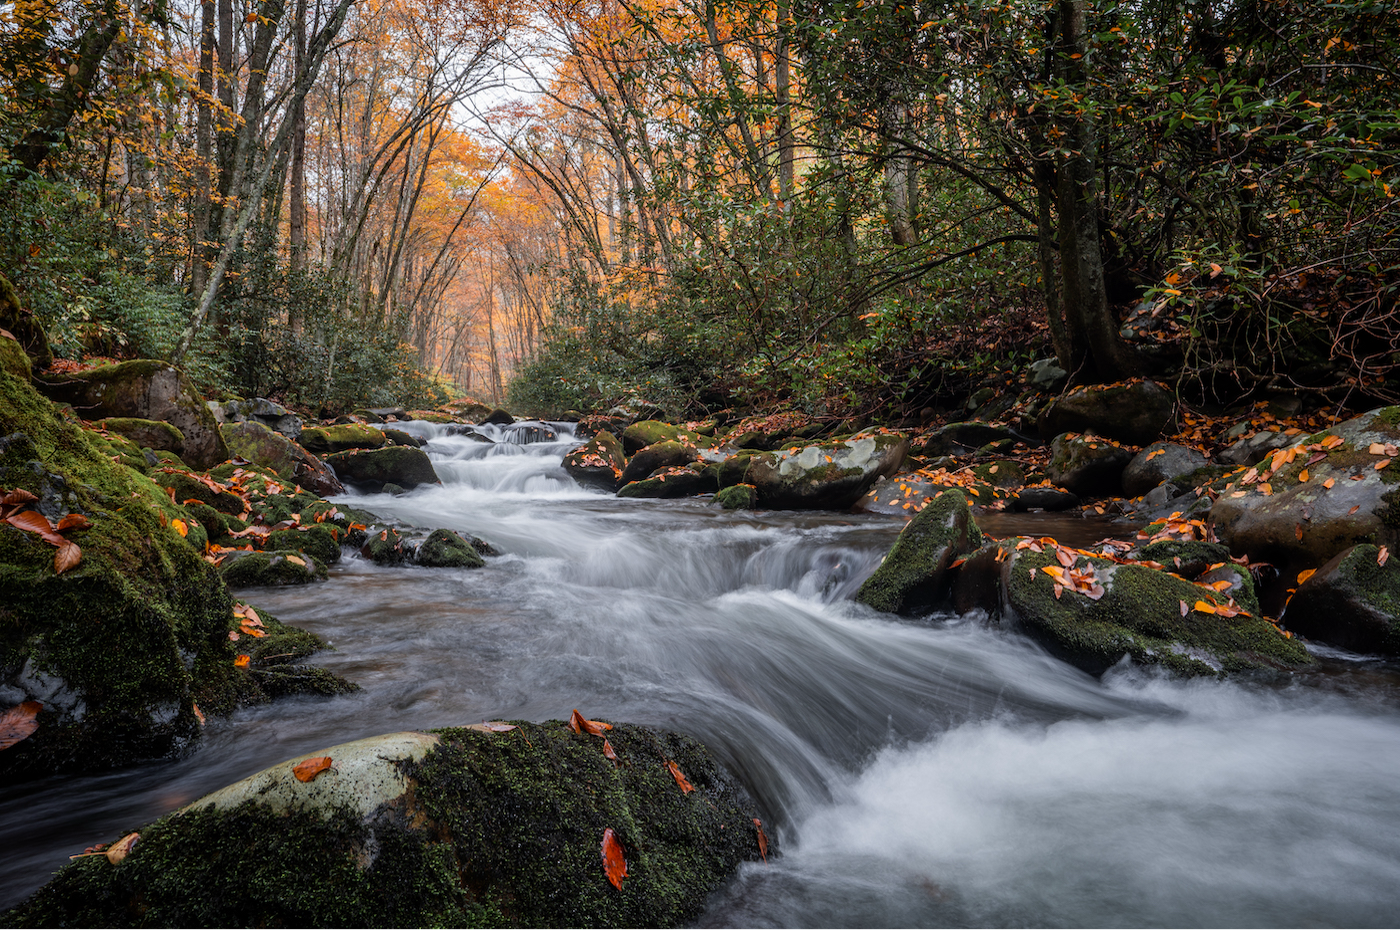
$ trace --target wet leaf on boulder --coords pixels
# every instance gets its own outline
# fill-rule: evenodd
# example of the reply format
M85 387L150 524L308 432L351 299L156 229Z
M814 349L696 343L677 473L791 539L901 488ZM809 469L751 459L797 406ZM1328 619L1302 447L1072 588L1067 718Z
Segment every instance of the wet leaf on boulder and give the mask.
M622 885L622 879L627 876L626 861L622 847L615 834L611 828L605 828L602 838L601 847L601 853L606 875L610 883L620 891Z
M307 759L294 766L293 773L297 780L304 783L314 781L317 776L332 767L332 758L325 756L321 756Z
M57 532L64 533L74 530L85 530L93 527L92 522L85 516L75 513L70 513L60 520L56 528Z
M42 704L37 701L25 701L0 714L0 750L6 749L31 735L38 728L37 715L42 709Z
M605 722L588 720L575 708L569 720L570 726L576 734L588 733L593 735L602 736L605 730L612 730L612 725Z
M139 840L139 833L131 832L106 849L105 854L109 862L114 865L118 864L130 855Z
M761 819L757 818L753 818L753 823L756 828L758 845L762 858L766 864L766 858L768 846L768 838L762 827Z
M684 794L688 794L695 789L677 765L675 761L667 760L667 766L669 771Z
M77 544L63 539L55 554L53 563L55 575L61 574L77 566L81 561L81 550Z
M4 518L6 522L21 530L39 534L44 541L54 545L61 545L66 540L53 527L49 520L43 515L36 511L24 511Z

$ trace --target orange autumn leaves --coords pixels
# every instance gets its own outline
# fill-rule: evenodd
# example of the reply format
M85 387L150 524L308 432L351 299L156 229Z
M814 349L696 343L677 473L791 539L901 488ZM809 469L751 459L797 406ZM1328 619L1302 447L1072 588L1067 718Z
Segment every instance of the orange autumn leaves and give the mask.
M322 773L332 767L333 763L332 758L327 756L319 756L306 759L293 767L293 773L297 780L304 783L312 782Z
M23 702L0 713L0 750L7 749L31 735L38 728L37 715L43 709L40 702L31 700Z
M55 574L61 574L80 564L82 556L79 546L65 537L69 532L85 530L92 527L92 523L84 516L74 513L67 514L55 525L40 512L26 507L31 503L38 502L38 497L25 489L16 489L0 495L0 520L24 532L37 534L45 541L58 549L54 557L53 566Z

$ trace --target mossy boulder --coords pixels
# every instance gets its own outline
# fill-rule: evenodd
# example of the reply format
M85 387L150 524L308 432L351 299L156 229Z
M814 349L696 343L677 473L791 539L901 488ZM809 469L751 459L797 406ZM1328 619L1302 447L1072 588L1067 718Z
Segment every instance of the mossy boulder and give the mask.
M691 448L699 448L711 446L715 443L712 438L663 421L648 420L637 422L626 427L621 438L625 454L629 457L646 448L663 442L672 441Z
M373 450L352 450L330 455L325 460L342 482L373 492L378 492L389 482L410 491L423 484L436 484L440 481L427 454L418 448L394 446Z
M9 373L13 376L27 382L31 381L32 371L32 363L19 342L8 331L0 330L0 368Z
M300 585L323 581L327 578L326 566L304 552L289 550L254 551L227 556L218 567L227 586L240 588L253 587Z
M619 498L680 498L717 492L717 486L713 477L699 463L664 468L646 478L628 483L618 491Z
M623 486L643 479L664 468L680 466L693 462L697 457L697 448L675 440L664 440L651 445L635 453L631 456L618 479L619 486Z
M1122 492L1122 474L1135 452L1099 435L1066 433L1055 437L1052 443L1048 474L1052 483L1078 495L1092 498L1117 495Z
M191 744L201 733L194 702L211 709L228 700L236 678L227 630L232 602L216 571L176 529L172 517L188 525L193 520L149 479L111 460L97 434L63 420L54 406L23 381L0 371L0 488L26 490L39 498L31 507L55 523L70 513L85 516L92 527L66 534L81 550L81 562L60 575L54 572L54 547L12 525L0 523L0 707L34 699L44 703L36 733L0 754L0 781L65 769L93 770L172 753Z
M257 421L249 421L221 424L220 430L231 455L271 470L284 480L300 485L313 492L325 496L344 493L344 486L324 462L298 443Z
M53 401L72 406L81 417L91 420L111 418L136 418L170 423L181 433L184 442L175 451L184 462L197 469L207 469L227 459L228 453L214 416L188 377L177 369L159 360L132 360L75 372L42 376L35 384Z
M178 452L183 449L185 441L183 433L169 422L148 420L139 418L109 418L101 421L99 425L102 429L126 437L140 447L149 447L155 450Z
M485 563L475 548L458 534L448 529L437 529L418 547L414 559L420 565L430 567L465 568L481 568Z
M1205 454L1192 448L1165 442L1157 442L1146 447L1130 460L1122 474L1122 486L1124 494L1130 497L1140 496L1174 477L1191 473L1207 464Z
M316 454L326 454L358 449L376 449L384 447L388 442L382 430L369 424L357 423L350 423L303 429L296 441L305 449Z
M919 455L926 457L967 454L992 443L1015 440L1007 427L977 422L955 422L938 429L928 436L919 447Z
M1372 544L1354 546L1337 555L1299 586L1289 602L1281 622L1288 629L1306 637L1352 651L1400 657L1400 560L1388 553L1382 564L1380 549Z
M0 274L0 329L9 332L25 353L31 365L30 372L46 369L52 364L53 358L48 339L43 328L29 310L25 309L10 281Z
M1074 560L1068 571L1091 574L1104 592L1097 598L1067 587L1057 595L1055 578L1044 569L1061 567L1055 547L1017 549L1008 540L1002 567L1002 604L1015 624L1055 655L1093 675L1100 675L1126 656L1139 664L1160 666L1182 675L1220 675L1251 670L1298 670L1312 666L1312 658L1297 641L1289 639L1256 612L1229 617L1196 610L1197 601L1229 607L1225 597L1211 589L1149 567L1068 553Z
M1213 565L1226 563L1230 561L1229 549L1217 542L1165 539L1147 544L1137 549L1136 558L1161 564L1165 570L1176 573L1188 579L1195 579Z
M681 735L617 723L606 735L616 761L603 756L604 738L571 732L565 722L553 721L494 732L483 726L387 735L308 752L220 790L139 829L139 841L126 858L114 865L105 857L77 859L3 920L20 927L86 926L247 927L660 927L681 925L699 915L708 897L746 860L759 860L756 807L738 781L697 742ZM608 829L620 845L627 869L616 888L605 873L601 842ZM293 769L304 760L324 757L333 763L308 783L296 779ZM695 789L684 793L669 766L673 765Z
M1053 437L1067 432L1092 433L1130 445L1140 446L1153 443L1174 423L1176 400L1172 392L1158 383L1148 380L1135 380L1129 382L1104 385L1087 385L1074 388L1052 401L1041 413L1038 420L1038 428L1042 437Z
M565 455L562 464L566 472L580 485L598 488L610 492L616 491L623 468L627 461L621 442L611 433L605 430L599 432L585 444Z
M302 527L283 529L272 531L267 537L267 550L276 551L294 551L303 553L312 557L320 564L327 566L339 562L341 553L336 526L310 524Z
M753 509L757 503L757 488L749 484L737 484L720 489L715 495L715 503L725 510L746 509Z
M399 446L424 447L426 442L422 439L399 429L389 428L384 428L383 432L388 443Z
M397 529L391 528L371 529L366 532L364 544L360 548L361 555L375 563L383 565L397 565L406 562L413 552Z
M1288 577L1303 569L1317 568L1354 545L1365 543L1400 549L1400 405L1371 411L1320 433L1295 439L1294 446L1275 453L1280 468L1273 469L1274 459L1262 461L1255 468L1229 478L1209 512L1219 538L1232 552L1275 563Z
M895 475L908 449L908 439L899 433L879 431L859 434L826 447L813 446L756 454L751 457L744 481L756 486L761 506L777 509L848 509L881 477Z
M877 610L908 615L917 615L931 610L947 597L949 567L957 558L982 547L982 534L973 520L965 498L960 490L949 490L939 495L919 511L904 529L878 568L862 585L855 599Z

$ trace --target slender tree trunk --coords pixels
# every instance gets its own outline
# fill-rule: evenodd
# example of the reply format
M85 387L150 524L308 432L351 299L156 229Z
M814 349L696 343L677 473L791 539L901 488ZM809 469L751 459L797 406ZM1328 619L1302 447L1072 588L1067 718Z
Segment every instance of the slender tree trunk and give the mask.
M777 40L775 56L775 96L778 109L779 183L779 197L783 201L785 211L791 211L793 194L795 160L792 119L790 64L790 49L788 35L788 22L790 15L790 0L779 0L776 13L777 25Z
M305 98L298 100L292 111L293 120L289 200L289 265L294 274L304 267L306 248L306 188L305 165L306 133ZM307 7L306 0L296 0L294 18L294 74L299 74L304 69L306 49L306 23ZM300 322L294 306L289 313L289 327L294 334L300 331Z
M204 241L210 228L211 213L213 145L212 136L212 104L214 96L216 0L201 0L200 62L199 66L196 126L196 179L197 191L192 228L190 290L191 294L202 294L207 280L208 270Z

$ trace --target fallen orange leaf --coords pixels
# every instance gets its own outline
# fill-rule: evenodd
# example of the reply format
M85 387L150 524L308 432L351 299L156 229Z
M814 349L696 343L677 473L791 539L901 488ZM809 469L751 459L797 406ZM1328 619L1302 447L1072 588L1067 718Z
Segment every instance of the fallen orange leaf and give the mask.
M307 759L294 766L293 773L297 780L304 783L312 782L319 774L332 767L332 758L325 756L321 756Z
M119 839L104 852L109 862L114 865L122 861L130 855L139 839L139 833L133 832Z
M37 533L49 544L60 545L66 540L55 531L52 525L46 517L37 511L25 511L8 517L4 520L13 526L22 530Z
M1378 566L1382 567L1386 564L1389 554L1387 545L1382 545L1379 550L1377 560Z
M1309 472L1306 467L1301 470L1299 474L1298 479L1300 483L1308 481L1309 477Z
M684 794L688 794L694 790L693 786L688 780L675 762L668 760L667 765L669 771Z
M757 840L760 853L765 863L768 846L768 838L762 827L761 819L753 818L753 824L755 825L757 833Z
M578 734L586 732L593 735L602 736L604 731L614 728L606 722L587 720L577 709L573 709L569 723L570 727Z
M1188 614L1189 610L1187 602L1183 599L1180 602L1180 613L1183 618Z
M617 763L618 760L615 752L609 741L605 737L602 751L605 757L606 758Z
M622 847L615 834L611 828L605 828L602 838L601 851L605 872L610 883L620 891L622 885L622 879L627 876L626 861Z
M1297 576L1296 580L1297 584L1301 585L1313 576L1316 572L1316 568L1302 570Z
M1378 471L1385 469L1391 462L1391 459L1387 458L1374 464L1374 469Z
M71 569L80 563L82 554L78 545L65 539L58 547L54 557L54 571L56 575Z
M1197 600L1193 608L1197 611L1213 615L1217 613L1217 606L1204 600Z
M187 523L180 519L175 519L170 522L170 527L177 532L181 537L188 537L188 528Z
M249 666L250 656L245 654L239 654L234 660L234 666L238 668L246 668Z
M93 527L91 521L84 516L76 513L70 513L60 520L56 528L57 531L62 532L73 530L85 530Z
M1335 479L1330 477L1324 481L1322 485L1326 489L1331 489L1335 483Z
M41 702L29 700L10 708L0 715L0 750L10 747L32 734L38 728L37 715L42 709Z
M304 567L306 566L306 561L299 557L294 555L289 555L285 558L288 561Z

